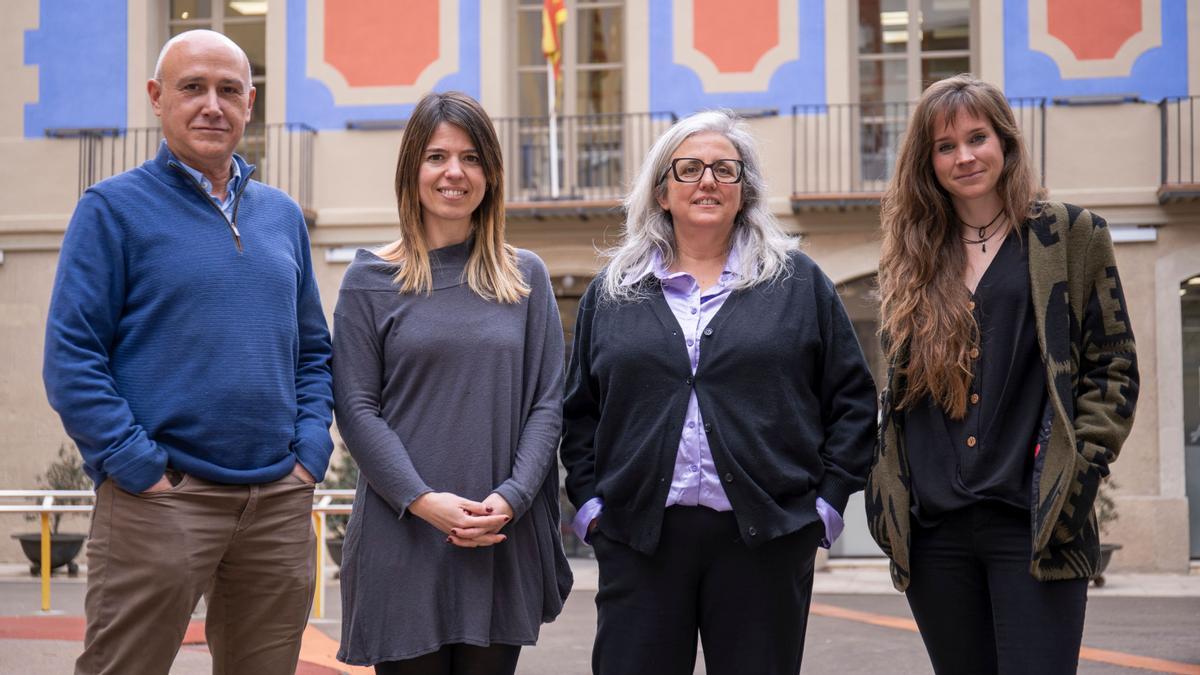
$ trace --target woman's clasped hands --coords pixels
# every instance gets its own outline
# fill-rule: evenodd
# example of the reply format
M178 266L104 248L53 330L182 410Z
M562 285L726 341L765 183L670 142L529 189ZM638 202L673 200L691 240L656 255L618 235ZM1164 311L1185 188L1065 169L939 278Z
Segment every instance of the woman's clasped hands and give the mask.
M446 541L459 547L470 548L490 546L505 541L507 536L499 533L501 529L512 520L513 510L506 500L497 493L492 493L481 502L473 501L448 492L430 492L422 495L412 502L409 508L411 512L447 535Z

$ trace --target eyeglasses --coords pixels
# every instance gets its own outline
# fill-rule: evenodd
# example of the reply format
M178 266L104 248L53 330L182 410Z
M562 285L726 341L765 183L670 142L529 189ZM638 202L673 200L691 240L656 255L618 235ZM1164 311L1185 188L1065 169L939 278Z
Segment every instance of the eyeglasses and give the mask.
M682 183L696 183L701 181L705 171L711 169L714 180L719 183L728 184L736 184L742 180L744 164L741 160L731 159L720 159L710 164L696 158L681 157L672 160L669 171L665 172L658 182L661 183L666 180L667 176L673 174L675 180Z

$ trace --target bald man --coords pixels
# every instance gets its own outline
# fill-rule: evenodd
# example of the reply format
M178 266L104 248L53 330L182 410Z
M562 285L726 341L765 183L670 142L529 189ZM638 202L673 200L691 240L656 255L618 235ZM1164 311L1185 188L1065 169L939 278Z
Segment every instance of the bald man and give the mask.
M47 326L43 376L49 399L78 448L98 489L88 552L87 625L84 649L75 673L168 674L200 596L206 597L206 632L215 673L294 674L314 583L314 537L310 519L313 485L325 474L331 449L330 340L313 275L306 227L300 208L283 193L251 179L255 168L233 153L250 118L255 95L247 55L223 34L193 30L173 38L164 48L147 91L165 138L154 160L88 188L77 206L63 241Z

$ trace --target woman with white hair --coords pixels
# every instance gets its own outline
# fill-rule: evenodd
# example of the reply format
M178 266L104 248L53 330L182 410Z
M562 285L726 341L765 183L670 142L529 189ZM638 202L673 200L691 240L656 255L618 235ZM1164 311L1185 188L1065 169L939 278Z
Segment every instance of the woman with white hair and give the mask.
M841 514L850 495L863 487L872 451L876 407L873 383L852 327L831 281L795 245L768 211L761 165L746 126L729 112L701 112L678 122L655 142L625 202L627 214L622 240L581 300L568 375L561 452L578 535L593 545L599 565L598 628L593 654L594 673L692 673L700 634L708 673L797 673L800 668L817 545L828 545L842 530Z

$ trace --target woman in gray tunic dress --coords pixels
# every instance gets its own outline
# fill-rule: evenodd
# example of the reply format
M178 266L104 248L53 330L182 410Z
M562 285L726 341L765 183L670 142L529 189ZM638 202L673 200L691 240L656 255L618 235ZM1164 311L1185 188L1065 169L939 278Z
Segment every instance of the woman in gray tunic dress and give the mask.
M377 673L513 673L521 645L534 645L542 623L556 618L572 582L560 540L556 451L561 422L564 341L547 269L537 255L504 244L503 172L495 130L478 102L461 93L429 94L418 103L406 127L395 176L402 237L375 254L361 249L344 276L335 313L335 396L338 427L361 472L345 543L342 571L343 629L339 659L351 664L376 666Z

